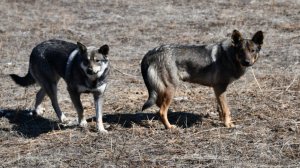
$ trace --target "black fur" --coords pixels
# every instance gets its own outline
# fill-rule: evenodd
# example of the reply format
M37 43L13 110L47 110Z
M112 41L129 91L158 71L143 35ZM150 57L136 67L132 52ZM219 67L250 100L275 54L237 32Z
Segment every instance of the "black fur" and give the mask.
M107 55L109 51L109 49L108 45L103 45L103 46L99 48L98 52L104 55Z
M35 83L36 83L36 82L30 73L28 73L23 77L21 77L15 74L10 74L10 76L14 81L16 83L21 86L26 87L31 85Z

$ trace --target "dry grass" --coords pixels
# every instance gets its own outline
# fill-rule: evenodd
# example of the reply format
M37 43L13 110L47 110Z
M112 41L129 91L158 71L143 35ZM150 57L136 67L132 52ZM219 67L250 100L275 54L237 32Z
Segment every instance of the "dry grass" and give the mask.
M180 1L127 1L123 0L107 1L86 0L74 1L36 1L32 0L20 1L7 1L0 1L0 58L1 75L2 81L0 87L0 154L2 167L208 167L300 167L300 161L300 71L299 64L300 58L299 13L300 3L296 0L283 1L279 0L263 1L224 0L216 2ZM142 57L149 49L164 43L198 44L214 42L227 37L233 29L238 29L248 37L258 30L263 30L266 36L261 57L256 65L244 77L232 84L228 91L228 99L237 128L233 129L225 129L218 120L215 98L211 89L186 83L182 84L172 105L171 122L177 124L180 128L173 130L164 130L155 113L158 109L154 107L146 112L140 111L142 105L148 96L140 74L139 64ZM95 123L90 120L88 129L81 129L75 126L63 126L58 123L48 98L44 103L47 111L42 117L32 117L27 115L33 106L35 93L39 87L21 88L14 84L7 75L11 73L26 74L28 66L28 54L37 43L50 38L68 39L72 41L80 41L88 45L101 45L105 43L111 46L110 58L114 68L110 75L110 85L106 93L104 122L109 131L108 136L95 132ZM61 82L59 99L63 110L71 117L76 117L63 81ZM85 94L82 98L88 118L94 116L92 98Z

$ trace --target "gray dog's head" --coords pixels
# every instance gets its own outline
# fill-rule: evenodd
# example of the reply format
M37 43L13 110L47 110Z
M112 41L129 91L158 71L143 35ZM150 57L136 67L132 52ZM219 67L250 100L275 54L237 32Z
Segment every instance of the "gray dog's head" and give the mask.
M235 48L237 51L237 56L236 54L237 59L242 66L246 67L251 66L257 61L259 52L263 43L264 35L263 37L263 32L261 31L256 32L253 36L252 39L244 39L239 31L235 30L234 30L231 37L232 39L232 44Z

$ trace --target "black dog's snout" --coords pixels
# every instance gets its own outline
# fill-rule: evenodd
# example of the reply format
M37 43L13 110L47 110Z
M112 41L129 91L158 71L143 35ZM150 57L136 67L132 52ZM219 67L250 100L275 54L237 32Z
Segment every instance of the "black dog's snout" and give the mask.
M243 66L251 66L251 61L249 60L243 60L242 63Z
M90 68L87 69L87 74L92 75L94 74L93 70Z

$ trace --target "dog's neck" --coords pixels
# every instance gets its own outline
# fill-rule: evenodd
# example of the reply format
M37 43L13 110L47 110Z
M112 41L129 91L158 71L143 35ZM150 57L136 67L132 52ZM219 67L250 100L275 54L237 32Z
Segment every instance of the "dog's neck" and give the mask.
M232 68L233 68L233 73L236 79L238 79L243 75L245 74L247 68L241 65L239 61L237 60L237 56L235 53L234 55L230 55L231 60L232 58L231 62L232 61L234 65Z
M86 74L84 75L87 77L84 82L85 82L85 86L91 89L94 88L96 88L98 84L98 80L96 79L92 80L86 76Z
M104 73L99 77L95 77L97 78L92 79L85 73L84 69L80 68L80 70L81 74L85 76L86 78L84 79L84 83L87 88L92 89L96 88L104 84L105 82L106 84L106 73Z
M76 49L72 51L68 58L68 60L66 64L65 76L65 80L68 82L69 82L71 75L71 68L73 64L74 58L75 60L76 54L77 56L79 51L80 50Z
M223 50L222 54L223 53L226 53L227 56L223 56L222 58L224 59L228 59L228 61L225 61L230 63L229 65L225 64L222 65L228 65L225 68L232 71L230 72L233 74L234 78L238 79L239 78L243 75L244 75L246 71L246 67L242 66L237 59L236 51L235 50L237 49L230 45L228 46L219 45L221 46L221 50ZM224 47L227 47L227 50L224 49Z

